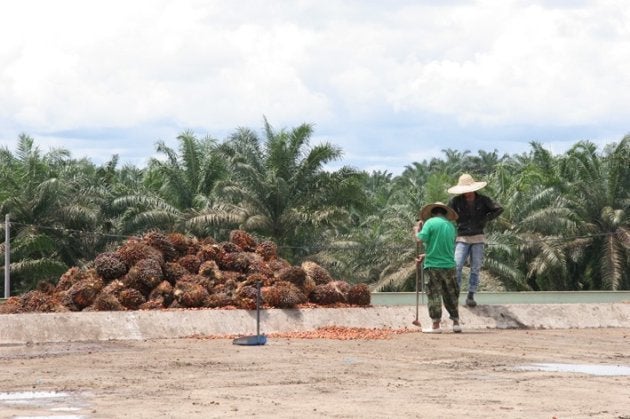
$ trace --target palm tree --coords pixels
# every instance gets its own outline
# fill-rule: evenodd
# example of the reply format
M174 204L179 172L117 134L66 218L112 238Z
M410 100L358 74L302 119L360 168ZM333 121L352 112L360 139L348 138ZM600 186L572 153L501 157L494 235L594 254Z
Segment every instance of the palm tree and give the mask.
M573 146L567 153L567 162L563 168L563 175L571 181L572 192L568 205L576 218L574 233L577 241L574 246L578 258L574 269L575 273L581 270L585 287L596 289L609 289L613 290L630 287L630 212L630 169L628 163L630 159L630 136L626 136L616 145L611 148L606 156L601 157L597 152L596 146L592 143L584 141Z
M371 283L379 289L385 285L398 288L405 278L400 279L400 267L413 261L413 253L408 253L413 249L410 235L402 233L413 225L414 211L408 211L406 204L394 204L397 187L391 174L377 171L370 174L363 172L361 176L361 186L365 193L365 204L361 210L352 212L352 221L347 227L330 237L327 248L315 255L315 259L331 269L337 277L348 278L348 281ZM391 278L394 273L396 278Z
M179 147L179 154L160 140L157 145L157 152L165 156L165 160L153 158L149 163L148 178L159 191L161 196L165 197L175 206L180 209L195 208L195 199L199 196L209 196L217 181L225 176L226 172L225 162L217 151L218 143L215 139L208 137L198 140L190 130L178 135Z
M400 176L396 177L393 182L393 187L392 196L389 203L393 203L407 205L411 211L416 211L421 208L424 201L424 194L425 186L431 173L429 165L426 161L422 163L415 162L407 166Z
M490 246L488 265L500 273L506 282L520 289L550 290L609 289L627 288L629 267L628 244L628 195L630 188L628 162L630 157L628 136L612 148L605 157L598 155L596 146L589 142L579 142L563 156L554 156L537 143L532 143L533 151L527 159L522 156L500 164L491 182L499 193L506 209L492 237L496 247Z
M346 168L333 172L324 171L325 165L341 157L341 150L327 142L312 147L308 144L314 130L310 124L303 124L292 129L276 131L264 118L265 139L261 140L254 132L248 129L238 129L223 145L223 151L231 163L233 172L231 179L220 183L218 194L223 200L223 206L209 211L201 220L217 223L230 223L238 220L238 227L253 231L260 236L273 240L278 244L283 255L290 259L297 259L316 250L323 245L317 241L324 230L337 228L347 219L349 208L362 205L362 196L359 188L358 175L354 170Z
M440 150L446 155L446 160L438 159L435 158L430 161L429 168L432 173L438 172L441 173L446 173L452 177L456 177L462 173L467 171L469 164L470 156L470 151L466 150L462 152L458 150L449 149Z
M508 289L559 290L575 288L567 268L570 257L563 239L568 231L574 227L575 221L566 207L567 201L565 191L569 190L569 186L560 173L561 159L551 154L538 143L534 142L530 144L533 150L529 155L506 159L497 166L494 174L487 177L489 184L488 188L493 190L498 201L504 206L505 210L500 218L488 227L488 250L485 265L490 271L501 279Z
M10 214L12 251L11 269L14 288L19 291L30 289L40 280L55 280L68 267L93 256L95 237L85 232L95 232L100 221L100 209L94 191L86 181L94 167L89 162L72 160L68 151L63 149L55 149L43 155L35 145L32 138L26 135L20 135L15 156L7 148L0 150L0 178L5 198L0 205L0 214Z
M212 193L216 183L227 175L226 163L219 155L217 141L209 137L197 139L193 133L186 131L178 136L179 152L169 147L163 141L157 142L157 150L164 158L151 158L146 170L142 172L142 184L135 185L136 189L129 190L114 200L114 207L119 211L121 232L128 234L140 232L150 229L160 229L166 231L189 231L198 235L208 235L213 233L208 224L198 223L197 216L213 205Z
M500 158L496 149L491 152L487 152L479 149L477 156L470 156L467 161L466 168L466 172L475 174L483 178L484 178L494 173L495 169L500 163L508 158L506 154Z

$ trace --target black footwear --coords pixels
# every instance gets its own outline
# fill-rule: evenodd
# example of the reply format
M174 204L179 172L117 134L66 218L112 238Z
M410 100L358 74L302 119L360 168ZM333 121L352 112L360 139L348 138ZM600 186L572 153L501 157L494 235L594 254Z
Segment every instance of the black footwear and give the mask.
M469 307L475 307L477 304L475 300L474 299L474 294L469 292L465 302L465 304Z

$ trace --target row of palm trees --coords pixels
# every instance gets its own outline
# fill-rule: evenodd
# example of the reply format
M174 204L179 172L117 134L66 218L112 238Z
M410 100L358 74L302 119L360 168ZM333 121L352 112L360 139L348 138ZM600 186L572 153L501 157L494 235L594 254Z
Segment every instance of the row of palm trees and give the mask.
M406 290L413 289L415 243L410 232L419 208L428 202L449 200L446 191L463 171L489 181L485 192L505 207L503 215L489 227L485 271L511 290L567 290L630 289L630 135L600 150L588 141L579 142L565 153L556 156L537 143L531 143L531 151L517 155L480 151L474 156L468 151L444 150L444 157L409 164L399 177L387 172L367 172L347 167L326 171L329 164L342 158L342 149L330 143L310 145L314 127L309 124L276 131L265 118L262 133L242 127L222 141L185 132L177 137L177 150L158 141L155 157L143 168L119 164L118 156L99 166L86 159L74 159L68 150L56 149L43 153L29 135L19 136L15 152L0 148L0 214L10 214L12 294L27 291L43 280L55 281L68 267L89 264L97 254L115 248L128 237L151 230L174 231L225 240L231 230L241 227L261 239L275 240L283 257L295 264L310 258L327 267L335 276L353 282L366 282L375 289Z

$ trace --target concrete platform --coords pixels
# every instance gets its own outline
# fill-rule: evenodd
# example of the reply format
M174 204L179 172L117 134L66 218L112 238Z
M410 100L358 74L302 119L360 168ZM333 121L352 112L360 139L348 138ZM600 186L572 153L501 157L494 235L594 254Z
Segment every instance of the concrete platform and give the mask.
M478 303L484 305L529 304L576 304L580 303L589 304L630 302L630 290L616 291L603 291L523 291L513 292L505 291L497 292L483 291L475 293L475 298ZM415 305L416 300L416 296L415 292L372 292L371 297L371 301L373 305ZM460 304L464 304L467 294L465 291L460 294Z
M0 345L5 345L54 342L118 340L135 340L190 337L196 335L234 336L256 334L256 312L243 310L206 310L42 313L6 314L0 315ZM460 316L464 330L526 328L541 329L594 328L618 327L630 329L630 303L605 303L601 304L545 304L481 305L473 309L460 306ZM321 327L334 325L338 326L370 328L415 329L411 322L415 319L415 306L376 306L363 308L274 309L261 310L260 333L314 330ZM423 325L430 325L426 306L420 305L419 318ZM450 322L444 311L444 328L450 328Z

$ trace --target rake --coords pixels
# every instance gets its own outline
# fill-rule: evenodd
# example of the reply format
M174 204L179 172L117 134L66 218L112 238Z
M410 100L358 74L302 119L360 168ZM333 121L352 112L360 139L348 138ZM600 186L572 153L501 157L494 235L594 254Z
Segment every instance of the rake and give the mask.
M267 341L266 335L260 333L260 314L261 292L261 283L259 280L256 284L257 289L256 294L256 335L245 336L239 337L233 340L233 344L237 345L248 346L258 346L265 345Z

